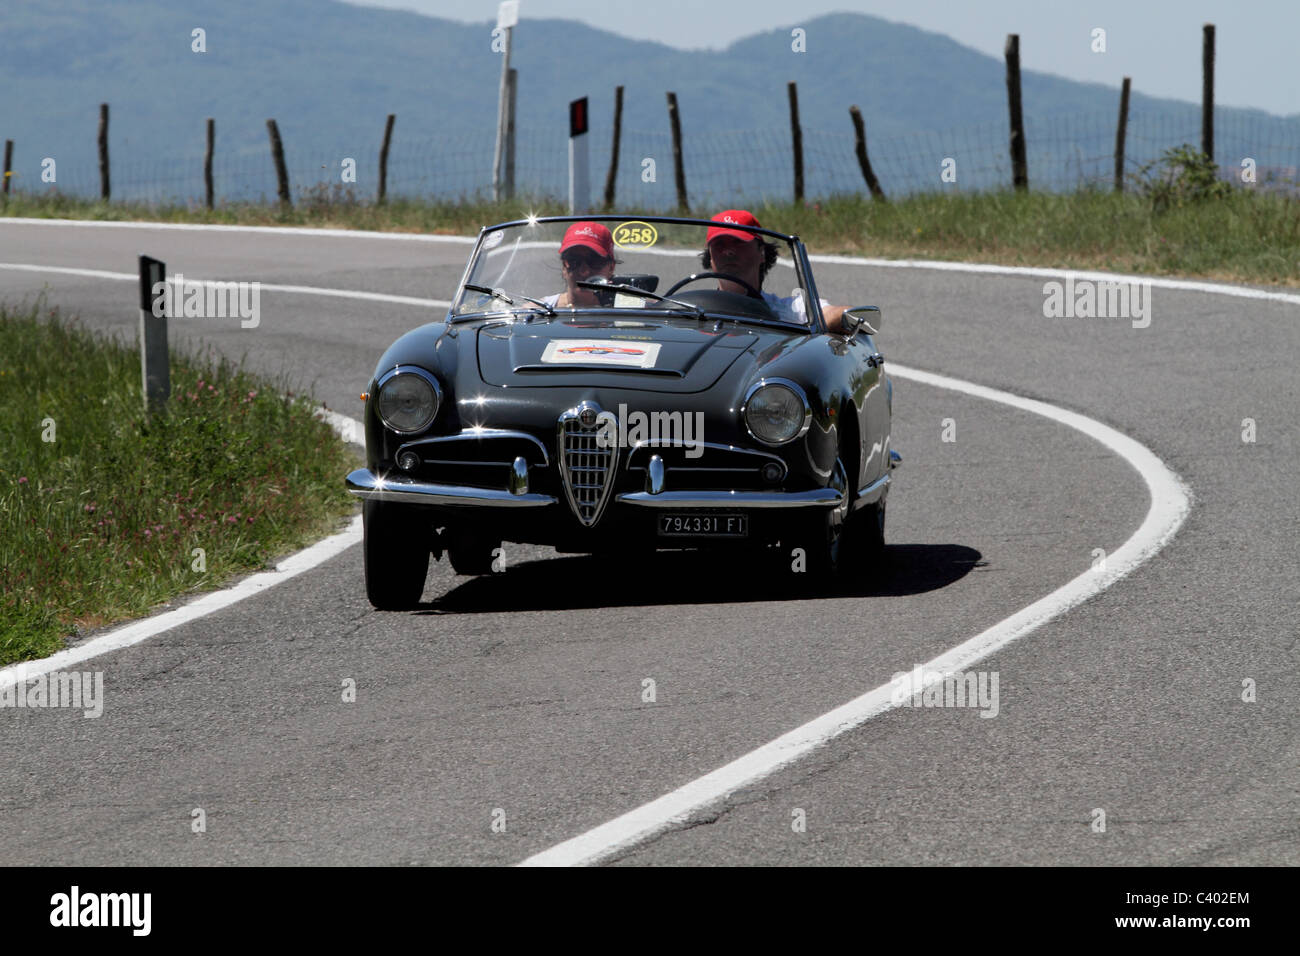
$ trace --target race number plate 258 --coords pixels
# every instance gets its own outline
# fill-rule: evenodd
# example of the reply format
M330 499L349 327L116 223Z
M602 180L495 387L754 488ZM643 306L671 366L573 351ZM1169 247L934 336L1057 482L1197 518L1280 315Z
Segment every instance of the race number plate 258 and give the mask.
M748 536L748 516L744 514L730 513L708 513L687 511L659 514L658 519L658 532L660 536L735 538Z

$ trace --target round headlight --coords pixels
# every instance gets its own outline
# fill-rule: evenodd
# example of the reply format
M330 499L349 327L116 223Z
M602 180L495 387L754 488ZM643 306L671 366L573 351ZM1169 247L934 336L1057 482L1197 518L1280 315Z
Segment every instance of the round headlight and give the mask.
M760 441L772 445L783 444L796 438L806 430L810 414L803 396L787 385L771 383L762 385L751 393L747 400L744 411L745 424L751 435Z
M403 433L413 433L425 429L432 421L437 412L439 399L434 386L421 375L408 372L403 372L392 376L379 390L377 407L381 420L391 430Z

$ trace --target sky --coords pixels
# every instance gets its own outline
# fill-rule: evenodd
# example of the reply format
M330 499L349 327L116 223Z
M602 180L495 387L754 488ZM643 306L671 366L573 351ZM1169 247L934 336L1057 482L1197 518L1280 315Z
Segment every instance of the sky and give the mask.
M832 11L862 13L940 33L976 50L1001 58L1007 33L1019 33L1022 68L1118 87L1123 75L1131 76L1134 90L1153 96L1200 102L1202 24L1216 24L1216 102L1224 106L1251 107L1282 115L1300 114L1300 71L1295 48L1300 32L1300 0L1259 0L1236 4L1223 0L848 0L544 0L520 0L520 30L528 19L573 19L621 35L660 42L683 49L724 48L739 38L780 27L791 28ZM463 22L495 22L498 0L346 0L354 4L404 9ZM1106 52L1093 52L1093 30L1104 29ZM816 54L816 35L807 37L808 54Z

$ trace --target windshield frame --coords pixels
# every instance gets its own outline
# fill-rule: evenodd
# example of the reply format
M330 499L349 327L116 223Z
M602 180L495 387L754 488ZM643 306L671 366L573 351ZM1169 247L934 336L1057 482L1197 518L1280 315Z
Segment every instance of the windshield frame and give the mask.
M727 229L747 232L784 243L790 253L796 277L805 294L804 307L810 321L806 324L766 320L743 315L703 310L708 319L730 321L811 334L826 333L825 325L806 250L799 236L741 224L725 223ZM591 214L560 216L531 217L498 223L481 228L452 301L459 302L480 255L486 236L498 230L542 224L586 222L619 223L629 222L629 214ZM547 314L536 305L520 304L476 312L448 313L448 324L526 312ZM712 220L683 217L640 215L635 218L640 222L709 227L719 225ZM620 308L616 310L621 316L644 315L652 317L681 316L681 311L646 308ZM570 310L556 310L566 318L593 312L616 311L602 307Z

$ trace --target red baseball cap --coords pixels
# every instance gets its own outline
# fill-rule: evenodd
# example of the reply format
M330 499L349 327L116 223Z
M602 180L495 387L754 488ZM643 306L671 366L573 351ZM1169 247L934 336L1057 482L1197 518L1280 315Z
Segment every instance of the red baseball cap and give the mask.
M614 246L610 230L602 224L595 222L579 222L571 225L566 231L559 250L561 254L575 246L584 246L597 252L607 259L613 257Z
M756 227L761 228L761 224L753 214L745 210L727 210L713 216L711 221ZM708 228L706 244L721 236L728 236L744 241L749 241L759 238L752 233L717 226Z

